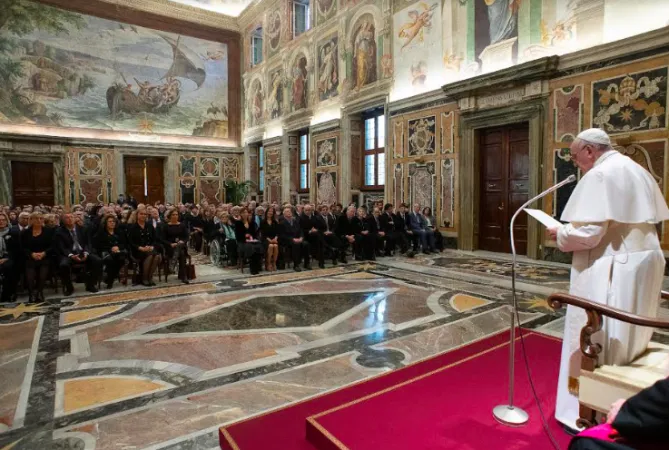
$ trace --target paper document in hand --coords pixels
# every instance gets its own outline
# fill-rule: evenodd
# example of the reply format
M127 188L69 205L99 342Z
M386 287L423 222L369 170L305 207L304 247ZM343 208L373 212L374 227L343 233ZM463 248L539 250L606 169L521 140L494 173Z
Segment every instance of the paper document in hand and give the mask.
M555 228L563 224L547 214L544 211L536 209L525 208L524 210L531 216L533 217L548 228Z

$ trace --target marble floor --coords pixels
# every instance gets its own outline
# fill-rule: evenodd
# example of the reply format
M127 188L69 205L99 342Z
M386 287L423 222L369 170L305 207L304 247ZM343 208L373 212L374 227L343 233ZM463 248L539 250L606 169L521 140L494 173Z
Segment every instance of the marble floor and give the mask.
M385 258L375 263L359 263L297 273L289 272L254 276L212 268L192 285L167 285L148 290L124 290L60 299L41 305L10 305L0 309L0 449L123 449L218 449L217 429L221 425L298 401L459 347L506 329L509 322L510 266L500 255L469 254L450 251L431 257ZM568 289L569 268L555 264L536 264L524 260L518 270L520 317L524 325L560 337L563 319L546 305L545 299L550 293Z

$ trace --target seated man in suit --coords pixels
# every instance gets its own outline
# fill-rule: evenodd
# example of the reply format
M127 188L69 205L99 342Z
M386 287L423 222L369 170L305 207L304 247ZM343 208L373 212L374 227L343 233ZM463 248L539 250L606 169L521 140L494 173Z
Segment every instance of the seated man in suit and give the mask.
M362 237L361 233L362 229L362 225L360 221L356 216L356 206L350 206L346 209L346 213L339 216L337 220L336 231L342 243L342 252L344 255L348 246L352 247L354 256L356 260L362 260L362 249L360 243Z
M84 264L85 272L85 283L87 291L92 292L97 292L97 283L101 275L102 265L101 259L92 252L89 242L83 229L75 225L74 218L71 213L67 213L62 216L62 221L63 225L57 229L54 238L54 249L58 264L60 274L65 290L65 295L68 296L72 294L74 290L71 278L71 268L72 264Z
M409 258L413 257L418 244L418 238L410 229L408 225L409 217L407 213L407 206L405 203L401 203L398 208L398 212L394 215L395 229L397 241L400 246L400 253L402 254L406 253ZM414 250L409 250L409 241L412 241Z
M612 405L607 417L606 425L602 425L583 431L570 442L569 450L638 450L665 449L669 447L669 378L657 382L652 386L643 390L626 400L620 400Z
M310 262L309 247L308 243L304 240L304 236L300 221L293 217L292 207L286 207L283 211L283 219L280 224L279 241L281 247L290 248L293 261L294 270L298 272L301 271L300 266L300 260L304 257L304 269L311 270Z
M333 265L337 265L339 259L342 263L346 263L346 257L342 242L336 232L336 227L337 219L335 215L331 213L327 205L321 205L319 213L320 217L325 225L325 230L323 230L323 237L326 245L331 249Z
M374 242L375 252L375 256L383 256L383 252L387 241L387 235L381 228L380 218L381 210L376 206L372 209L372 213L367 216L368 221L370 226L370 234ZM389 250L385 249L385 256L389 256Z
M361 237L360 240L360 246L362 250L362 259L374 261L376 260L376 229L375 222L373 218L368 217L368 211L366 206L362 205L357 210L357 216L361 223L362 230L360 232Z
M420 241L423 253L430 254L431 250L435 248L434 233L427 226L427 222L421 212L420 204L417 203L413 205L413 212L408 216L409 220L408 225L413 234L418 236ZM417 252L417 247L413 249Z
M320 268L324 268L324 247L323 232L325 229L325 224L321 217L314 214L312 206L308 204L304 206L303 212L300 217L300 222L304 236L308 243L312 253L317 259Z

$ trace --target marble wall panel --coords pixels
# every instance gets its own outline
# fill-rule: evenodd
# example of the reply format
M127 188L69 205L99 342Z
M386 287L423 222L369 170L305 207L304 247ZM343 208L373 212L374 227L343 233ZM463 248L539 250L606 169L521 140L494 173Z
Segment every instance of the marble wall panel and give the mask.
M116 188L117 182L115 174L115 154L114 149L66 147L65 170L68 180L65 184L66 207L78 204L105 202L113 202L116 198Z
M445 159L441 161L441 193L440 197L441 205L441 219L439 225L445 228L454 228L455 224L455 192L456 188L455 177L455 163L454 159Z
M569 148L554 149L554 165L553 184L557 183L565 179L571 175L579 175L579 171L576 166L572 163ZM575 183L572 183L563 187L553 194L553 205L554 217L558 219L560 218L568 200L576 185Z
M553 107L554 133L555 141L562 142L571 142L581 130L582 126L583 102L583 84L576 86L569 86L561 88L555 91L554 96L554 103Z
M422 208L428 206L434 211L436 210L435 206L436 180L435 162L429 162L425 164L413 163L409 164L409 198L412 205L416 203L420 204Z
M610 133L627 133L658 129L667 127L667 83L668 67L661 67L654 69L596 81L592 85L592 100L591 117L593 126L599 127Z

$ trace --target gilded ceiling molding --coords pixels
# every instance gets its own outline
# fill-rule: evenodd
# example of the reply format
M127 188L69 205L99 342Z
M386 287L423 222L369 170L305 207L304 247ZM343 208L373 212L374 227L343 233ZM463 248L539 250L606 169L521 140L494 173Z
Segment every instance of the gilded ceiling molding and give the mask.
M144 0L140 2L136 0L99 0L97 1L115 5L186 21L215 28L233 31L239 31L238 19L234 17L203 9L188 5L175 2L168 0Z

